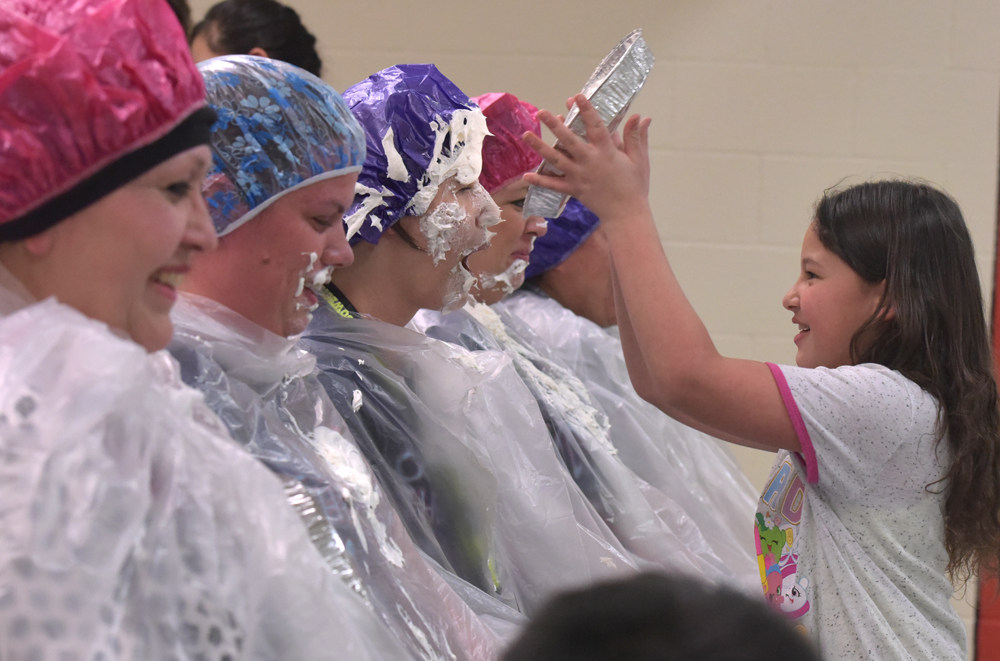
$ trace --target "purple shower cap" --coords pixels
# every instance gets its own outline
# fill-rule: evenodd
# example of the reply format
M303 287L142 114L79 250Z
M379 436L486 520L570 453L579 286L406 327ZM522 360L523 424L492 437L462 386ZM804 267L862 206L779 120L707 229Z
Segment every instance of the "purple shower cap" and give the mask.
M554 219L549 219L547 233L536 240L530 255L529 265L525 272L525 278L529 279L539 275L557 266L570 256L594 231L601 222L596 215L575 198L571 198L560 216Z
M488 134L485 117L476 104L431 64L394 65L345 90L343 97L364 129L367 145L367 155L357 185L354 203L345 216L348 236L355 245L361 238L375 245L383 233L403 216L424 214L436 195L441 182L454 176L462 186L477 182L482 166L481 150L484 137Z

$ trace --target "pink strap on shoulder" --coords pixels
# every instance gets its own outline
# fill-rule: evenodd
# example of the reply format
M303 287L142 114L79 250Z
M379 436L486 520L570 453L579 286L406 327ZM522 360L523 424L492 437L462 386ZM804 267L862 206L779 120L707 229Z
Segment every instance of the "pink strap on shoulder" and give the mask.
M806 466L808 483L813 484L819 482L819 472L814 448L798 407L791 392L786 379L779 366L771 363L766 363L774 378L783 402L801 446L801 452L796 453Z

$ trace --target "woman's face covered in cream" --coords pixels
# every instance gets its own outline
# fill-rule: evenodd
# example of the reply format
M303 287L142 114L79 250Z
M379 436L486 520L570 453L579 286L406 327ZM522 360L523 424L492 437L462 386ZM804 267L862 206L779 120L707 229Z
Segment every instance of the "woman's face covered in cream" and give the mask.
M469 299L469 293L474 283L474 277L468 267L467 257L486 246L492 233L488 229L501 221L499 208L476 178L470 183L462 183L455 175L442 182L423 216L406 216L399 221L401 231L414 240L415 247L430 256L410 277L423 280L434 292L435 302L440 301L437 308L448 312L462 307Z

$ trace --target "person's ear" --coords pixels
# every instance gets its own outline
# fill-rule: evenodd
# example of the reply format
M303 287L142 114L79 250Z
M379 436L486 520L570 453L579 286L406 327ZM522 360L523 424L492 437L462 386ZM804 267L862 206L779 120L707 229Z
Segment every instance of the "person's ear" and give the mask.
M266 51L262 48L258 47L255 47L250 50L248 54L251 55L268 58L269 56Z
M875 292L877 296L877 305L881 303L882 307L880 313L880 317L885 320L891 320L895 318L895 308L890 304L886 305L884 299L885 295L886 281L883 280L876 285Z
M25 249L32 257L44 257L52 250L54 243L54 239L51 230L48 230L30 237L24 240Z

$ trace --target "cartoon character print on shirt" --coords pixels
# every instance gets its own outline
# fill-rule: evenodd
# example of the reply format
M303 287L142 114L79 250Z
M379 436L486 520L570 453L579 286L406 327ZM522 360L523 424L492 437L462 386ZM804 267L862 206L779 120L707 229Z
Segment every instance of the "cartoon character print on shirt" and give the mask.
M763 590L770 607L791 619L800 618L809 611L810 605L808 595L809 579L798 574L799 555L796 534L801 517L805 494L804 483L794 468L790 457L786 457L774 470L760 498L754 527L758 565Z

